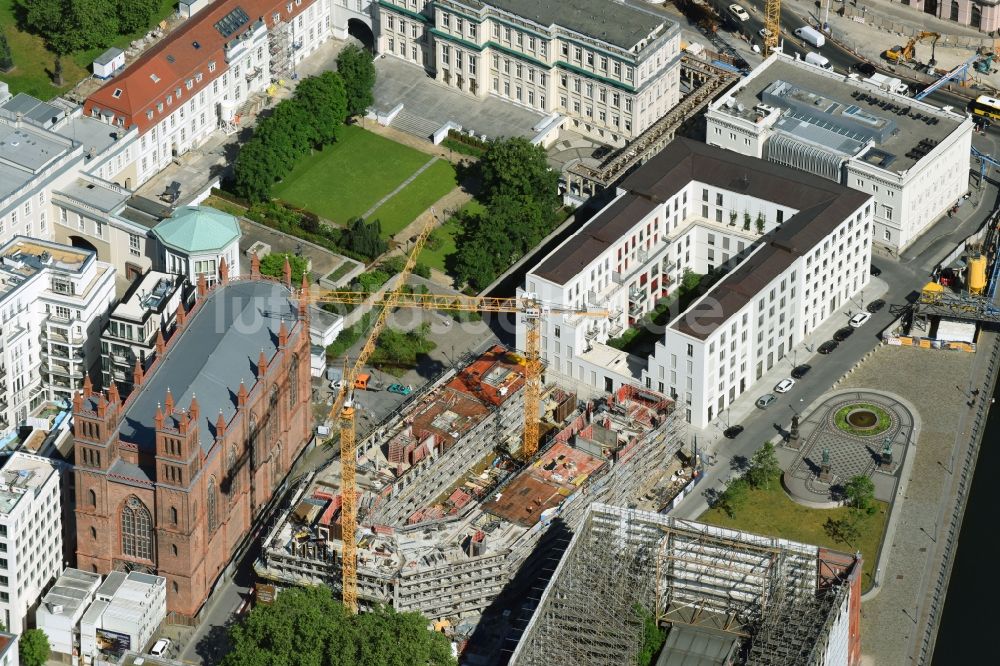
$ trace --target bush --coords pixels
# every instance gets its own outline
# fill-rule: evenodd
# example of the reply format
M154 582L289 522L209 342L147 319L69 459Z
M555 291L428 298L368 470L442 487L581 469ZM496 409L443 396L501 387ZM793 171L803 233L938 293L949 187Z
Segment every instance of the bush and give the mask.
M352 325L343 329L333 343L326 348L326 355L328 360L332 360L341 356L350 348L361 339L361 337L367 330L371 320L371 312L364 314L359 321Z

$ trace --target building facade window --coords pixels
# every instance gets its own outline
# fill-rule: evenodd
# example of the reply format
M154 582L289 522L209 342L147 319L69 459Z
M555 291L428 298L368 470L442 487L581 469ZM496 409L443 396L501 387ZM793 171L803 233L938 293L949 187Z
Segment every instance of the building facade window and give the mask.
M210 535L216 531L218 524L217 489L216 479L213 475L209 480L208 484L206 501L207 503L207 511L208 531Z
M122 510L121 517L121 528L122 552L124 556L148 560L152 559L153 547L153 534L151 514L139 498L133 495L129 497Z

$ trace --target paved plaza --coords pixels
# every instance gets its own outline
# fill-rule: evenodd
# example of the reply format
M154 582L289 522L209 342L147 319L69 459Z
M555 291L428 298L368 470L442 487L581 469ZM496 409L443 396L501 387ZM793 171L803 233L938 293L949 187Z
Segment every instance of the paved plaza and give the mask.
M792 433L784 440L783 449L795 452L784 476L785 486L794 499L810 504L831 505L839 501L841 487L855 476L868 476L874 481L876 499L891 502L895 493L903 461L916 434L914 416L900 398L887 393L872 391L848 391L835 394L823 400L798 426L798 438ZM873 415L881 411L875 424L868 428L855 428L853 432L847 432L836 423L851 414Z

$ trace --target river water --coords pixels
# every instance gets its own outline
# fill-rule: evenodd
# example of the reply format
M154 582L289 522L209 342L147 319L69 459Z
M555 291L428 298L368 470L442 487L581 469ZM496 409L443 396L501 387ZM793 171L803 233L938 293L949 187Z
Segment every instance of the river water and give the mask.
M933 666L949 666L956 664L998 663L988 654L995 653L996 605L1000 589L1000 579L996 571L997 531L998 524L996 499L997 495L996 480L1000 474L1000 405L996 405L989 414L959 538L956 555L932 662ZM1000 383L993 396L1000 401Z

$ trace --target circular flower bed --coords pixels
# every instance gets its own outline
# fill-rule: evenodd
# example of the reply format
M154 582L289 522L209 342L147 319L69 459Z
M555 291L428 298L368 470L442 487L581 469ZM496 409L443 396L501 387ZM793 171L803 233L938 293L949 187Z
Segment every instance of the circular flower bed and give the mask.
M888 411L877 405L869 403L854 403L841 406L834 415L834 425L840 430L856 436L873 436L881 434L892 426L892 418Z

